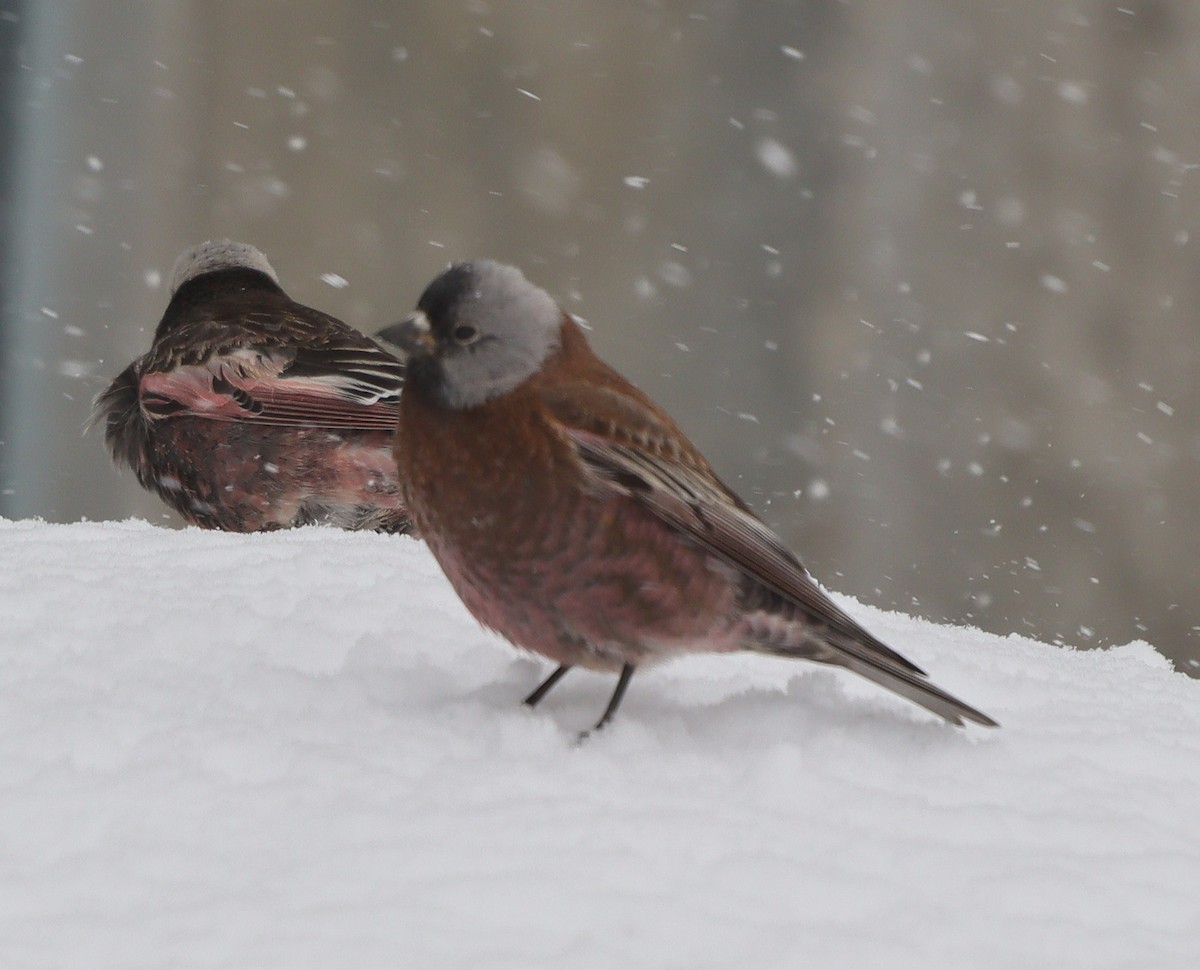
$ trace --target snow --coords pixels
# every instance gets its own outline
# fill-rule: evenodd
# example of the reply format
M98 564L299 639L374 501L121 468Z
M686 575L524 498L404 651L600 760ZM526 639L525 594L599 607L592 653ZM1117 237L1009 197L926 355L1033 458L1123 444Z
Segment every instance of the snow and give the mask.
M599 715L614 681L575 671L533 712L518 702L548 669L476 627L416 540L314 529L250 536L162 529L141 523L0 523L0 966L20 968L303 967L1031 967L1194 967L1200 952L1200 684L1174 672L1148 644L1084 653L845 605L946 687L1003 722L998 731L952 729L866 683L808 665L761 657L697 657L638 674L614 726L577 747L574 734Z
M793 152L774 137L763 137L758 142L755 149L759 162L772 174L782 179L790 178L796 174L798 166Z

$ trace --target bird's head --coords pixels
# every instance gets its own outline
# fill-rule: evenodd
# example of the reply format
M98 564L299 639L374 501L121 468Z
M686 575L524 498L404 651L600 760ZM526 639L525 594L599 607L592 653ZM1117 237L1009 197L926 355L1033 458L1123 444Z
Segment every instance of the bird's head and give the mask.
M473 408L515 389L535 374L552 351L559 346L563 312L549 294L529 282L518 269L489 260L453 264L426 288L413 315L379 332L378 336L400 347L409 358L409 383L421 384L447 406L456 409Z

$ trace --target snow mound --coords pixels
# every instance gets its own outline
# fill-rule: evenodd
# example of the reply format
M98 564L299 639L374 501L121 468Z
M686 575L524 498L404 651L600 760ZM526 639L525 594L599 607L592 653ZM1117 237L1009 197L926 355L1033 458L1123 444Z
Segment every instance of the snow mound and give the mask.
M615 725L578 748L572 740L603 709L614 679L575 671L533 712L518 703L549 667L517 653L470 620L422 545L407 538L312 529L253 536L166 530L137 522L58 525L0 521L0 960L3 968L320 967L797 967L1195 967L1200 956L1200 683L1178 674L1145 643L1103 652L1079 652L881 613L844 601L855 615L950 690L1000 720L1001 730L955 729L849 675L760 656L690 658L637 675Z

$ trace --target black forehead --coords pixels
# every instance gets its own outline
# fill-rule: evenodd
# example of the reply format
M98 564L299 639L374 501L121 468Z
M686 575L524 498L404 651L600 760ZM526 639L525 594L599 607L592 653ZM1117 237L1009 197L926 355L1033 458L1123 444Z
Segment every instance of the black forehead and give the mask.
M435 328L440 324L447 324L456 317L463 304L475 296L478 286L478 275L472 263L462 263L452 266L435 279L425 290L418 303L418 309L424 313Z

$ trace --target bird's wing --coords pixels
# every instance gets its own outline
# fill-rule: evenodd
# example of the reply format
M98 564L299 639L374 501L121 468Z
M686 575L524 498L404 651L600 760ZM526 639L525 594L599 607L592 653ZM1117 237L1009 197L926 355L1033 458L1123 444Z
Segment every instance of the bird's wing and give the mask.
M172 346L159 346L145 359L140 378L141 406L150 419L184 415L267 425L392 430L396 425L405 364L365 336L340 323L336 329L327 328L318 334L289 332L273 337L261 331L233 333L223 326L219 338L205 343L202 334L172 333Z
M611 381L607 384L576 382L543 391L543 398L561 431L571 443L597 486L634 499L672 528L738 571L759 594L752 598L771 609L761 594L765 590L794 605L810 626L810 637L822 643L822 653L801 653L793 648L759 645L759 649L839 664L931 711L953 724L962 724L964 718L985 726L995 726L996 721L929 682L921 669L877 639L832 602L781 540L732 494L674 425L644 398Z
M902 670L920 675L923 671L870 634L830 600L783 541L740 502L674 426L619 390L580 383L544 393L548 406L589 471L601 486L631 497L683 535L751 579L799 608L818 634L823 630L834 634L839 647L846 639Z

